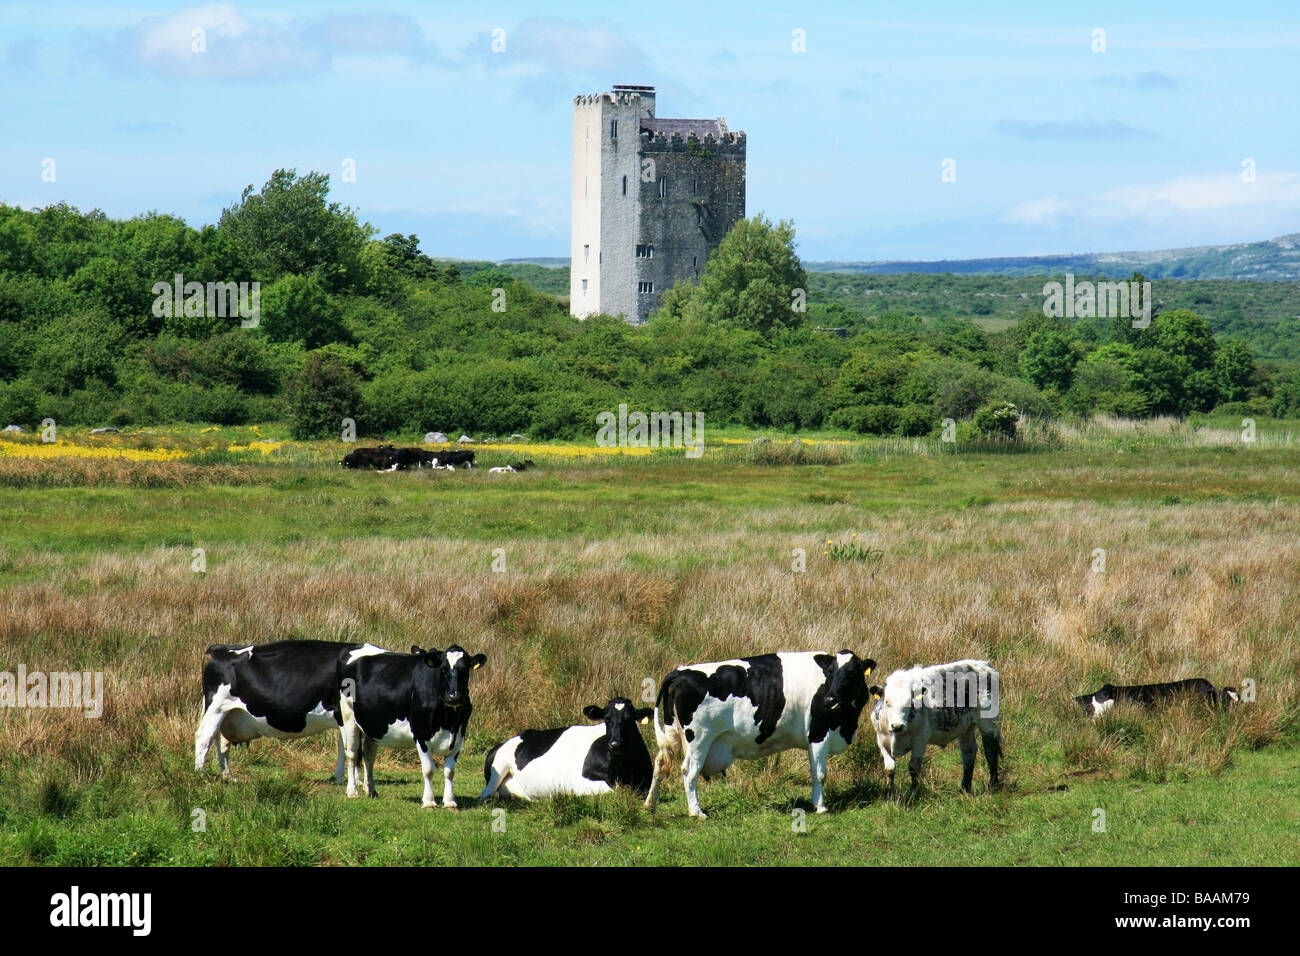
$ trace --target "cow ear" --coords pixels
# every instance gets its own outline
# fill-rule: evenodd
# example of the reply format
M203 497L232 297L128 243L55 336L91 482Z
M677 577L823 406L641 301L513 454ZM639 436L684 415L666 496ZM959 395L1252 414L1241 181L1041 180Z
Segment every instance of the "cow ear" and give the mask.
M472 669L477 669L483 665L486 661L486 655L481 653L476 655L471 659L472 663Z
M605 708L598 705L589 705L583 708L583 715L591 720L604 720Z
M874 685L869 688L869 692L872 700L877 700L883 698L883 689L879 686Z
M418 646L420 645L412 645L411 649L411 653L416 655L420 655L424 654L424 650Z
M877 665L873 659L868 658L863 660L864 675L870 675Z
M643 724L648 722L652 717L654 712L652 708L642 708L635 711L635 715L636 720Z

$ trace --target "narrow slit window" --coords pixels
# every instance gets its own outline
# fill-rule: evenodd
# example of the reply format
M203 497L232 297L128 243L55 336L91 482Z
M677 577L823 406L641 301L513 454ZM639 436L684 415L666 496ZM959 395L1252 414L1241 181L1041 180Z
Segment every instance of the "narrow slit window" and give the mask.
M582 291L584 295L588 292L588 280L584 278L581 282Z
M636 258L654 258L654 246L651 244L638 244L636 247L635 254Z
M638 282L638 294L653 294L654 288L653 282L649 281Z
M627 177L625 174L622 178L622 195L627 196Z
M589 261L590 244L584 244L583 249L584 258L584 262Z
M616 140L618 137L618 120L613 118L610 122L610 136L611 140Z
M660 198L666 198L666 179L661 177L658 181L658 194Z

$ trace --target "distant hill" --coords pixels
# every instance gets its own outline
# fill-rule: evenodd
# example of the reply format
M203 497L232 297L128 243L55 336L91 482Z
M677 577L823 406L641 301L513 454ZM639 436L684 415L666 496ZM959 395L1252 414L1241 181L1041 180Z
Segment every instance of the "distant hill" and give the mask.
M512 265L516 264L535 265L550 268L567 268L570 264L570 257L539 257L535 258L515 258L498 260L497 265Z
M1135 271L1141 271L1150 279L1236 279L1262 281L1294 281L1300 279L1300 232L1261 242L1150 251L931 261L886 261L872 262L804 261L808 271L881 275L931 273L1013 276L1072 273L1125 279Z

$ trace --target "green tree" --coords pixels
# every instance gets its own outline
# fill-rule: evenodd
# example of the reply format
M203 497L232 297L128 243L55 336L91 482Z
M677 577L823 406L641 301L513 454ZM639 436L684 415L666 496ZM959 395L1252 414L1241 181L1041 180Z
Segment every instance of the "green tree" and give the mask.
M357 287L364 279L359 256L374 227L359 222L352 210L337 203L328 203L329 176L315 171L299 178L294 170L277 169L257 194L249 184L243 192L239 203L223 211L218 228L228 236L252 279L270 283L287 274L314 275L327 290L336 291ZM219 277L232 281L236 276Z
M263 291L261 298L261 311L260 326L270 340L282 342L299 342L307 349L318 348L326 343L345 340L347 334L341 323L339 309L315 278L291 274L284 277Z
M1039 388L1051 388L1063 393L1069 389L1080 356L1078 348L1068 335L1055 329L1041 328L1028 337L1019 355L1019 368L1026 378Z
M680 283L666 293L660 314L716 326L732 325L771 336L775 330L801 324L804 316L793 306L807 295L808 283L807 276L795 251L795 234L792 222L782 221L775 226L762 215L738 221L709 258L698 286Z
M339 434L344 418L361 419L361 404L360 384L356 373L341 359L336 356L317 352L309 355L301 373L290 378L285 389L289 412L290 431L293 438L302 440L329 437Z

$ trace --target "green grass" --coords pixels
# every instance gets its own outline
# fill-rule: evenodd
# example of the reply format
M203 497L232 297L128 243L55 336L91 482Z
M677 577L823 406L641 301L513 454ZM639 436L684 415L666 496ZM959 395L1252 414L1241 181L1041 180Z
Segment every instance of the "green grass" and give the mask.
M952 452L865 442L794 464L752 456L754 445L715 446L697 462L672 453L614 461L538 456L539 469L518 475L346 472L332 465L335 443L305 444L239 464L174 463L176 484L139 488L127 469L94 486L59 486L67 461L33 464L34 483L0 484L0 666L103 669L111 687L104 719L90 722L58 711L0 713L0 865L755 864L1288 864L1300 857L1300 732L1292 520L1300 492L1300 447L1196 447L1169 433L1081 434L1063 446ZM708 821L687 820L676 772L653 816L630 795L474 807L485 752L510 732L575 720L580 706L615 692L633 695L676 662L823 644L869 651L886 671L914 662L989 655L1006 678L1007 788L990 795L981 761L974 798L960 795L956 748L930 752L921 796L895 803L882 799L883 770L869 730L830 766L827 816L809 815L807 764L801 753L733 767L726 780L701 785ZM262 641L296 636L462 645L489 651L456 784L462 812L421 810L418 765L411 753L380 757L377 800L350 801L328 779L333 741L261 742L233 751L233 784L191 767L201 649L212 641ZM1258 678L1261 702L1228 714L1113 715L1094 725L1069 709L1068 696L1123 674ZM824 558L827 538L870 559ZM1108 549L1106 575L1088 574L1089 552ZM507 549L509 573L489 572L493 547ZM189 572L192 547L207 550L207 574ZM807 573L790 573L793 547L807 549ZM157 442L198 442L204 435L152 435ZM1105 810L1106 832L1094 832L1095 810ZM429 625L456 618L454 636Z

